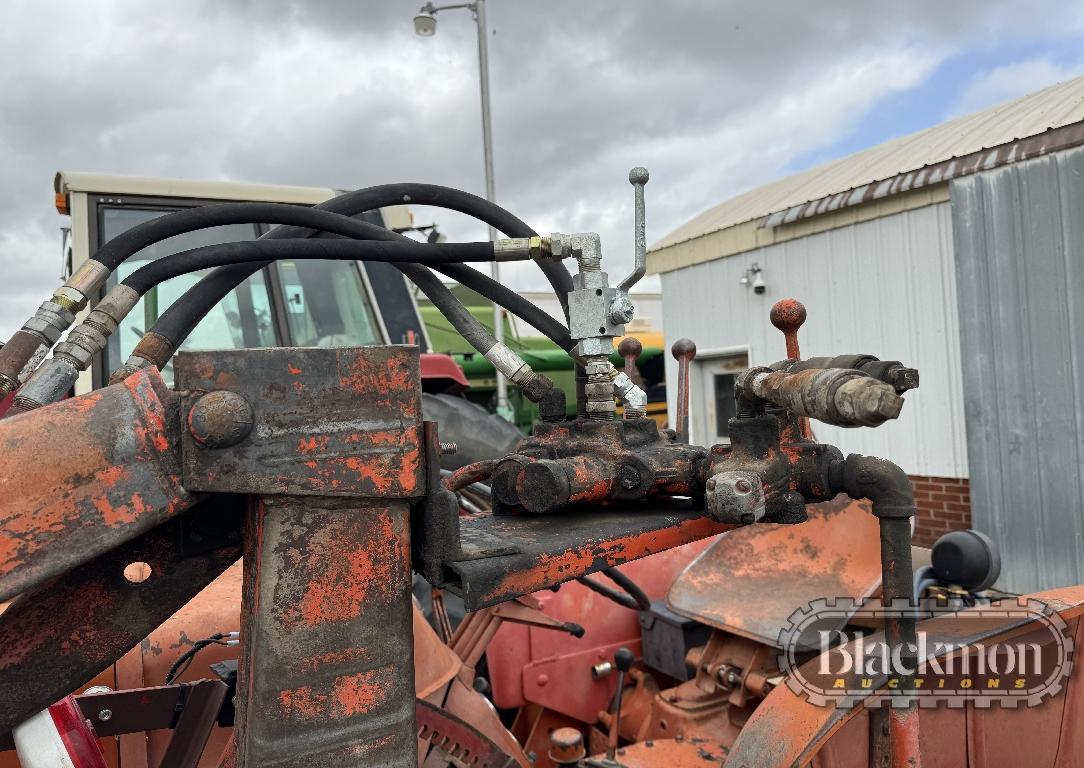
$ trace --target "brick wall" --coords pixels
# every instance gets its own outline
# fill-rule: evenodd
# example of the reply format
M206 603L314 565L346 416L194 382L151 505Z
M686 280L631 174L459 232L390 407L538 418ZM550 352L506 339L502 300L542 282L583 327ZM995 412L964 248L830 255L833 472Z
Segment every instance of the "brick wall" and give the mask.
M971 520L969 486L967 479L920 476L911 476L917 509L917 518L914 543L923 546L930 546L943 534L951 530L970 528Z

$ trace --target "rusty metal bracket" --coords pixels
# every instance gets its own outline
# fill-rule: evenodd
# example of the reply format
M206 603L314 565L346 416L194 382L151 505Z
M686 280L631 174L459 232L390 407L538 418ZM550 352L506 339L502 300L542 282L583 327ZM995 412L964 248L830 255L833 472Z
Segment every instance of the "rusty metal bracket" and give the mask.
M181 522L176 518L20 597L0 617L0 701L0 733L8 732L19 723L63 697L120 658L230 566L241 554L240 546L226 547L197 556L184 556L180 546ZM190 515L238 519L244 498L223 496L205 500ZM151 576L142 583L130 583L124 576L125 565L136 562L148 564Z
M244 532L244 573L235 722L236 766L298 768L316 763L329 767L375 764L405 768L416 765L409 515L411 500L424 494L428 485L416 346L333 349L265 349L181 354L176 363L178 385L184 389L182 446L185 484L202 490L254 494Z
M181 438L184 484L187 489L235 493L275 493L328 496L413 497L425 494L420 417L419 360L417 346L389 346L335 349L291 348L178 353L175 364L178 388L184 389Z

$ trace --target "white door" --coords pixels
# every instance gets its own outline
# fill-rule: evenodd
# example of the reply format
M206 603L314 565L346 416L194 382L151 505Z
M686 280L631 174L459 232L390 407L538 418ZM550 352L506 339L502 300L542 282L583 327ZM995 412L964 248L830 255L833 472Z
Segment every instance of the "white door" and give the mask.
M729 443L729 421L736 413L734 394L736 376L748 367L748 351L737 352L700 357L694 360L690 384L691 393L690 418L692 428L691 443L709 447L714 444Z

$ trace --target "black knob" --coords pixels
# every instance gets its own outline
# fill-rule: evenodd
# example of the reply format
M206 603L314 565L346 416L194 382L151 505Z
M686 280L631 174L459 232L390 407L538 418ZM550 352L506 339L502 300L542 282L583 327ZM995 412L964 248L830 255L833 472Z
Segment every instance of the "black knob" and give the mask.
M634 661L634 657L631 651L623 647L615 651L614 660L615 665L620 672L629 672Z

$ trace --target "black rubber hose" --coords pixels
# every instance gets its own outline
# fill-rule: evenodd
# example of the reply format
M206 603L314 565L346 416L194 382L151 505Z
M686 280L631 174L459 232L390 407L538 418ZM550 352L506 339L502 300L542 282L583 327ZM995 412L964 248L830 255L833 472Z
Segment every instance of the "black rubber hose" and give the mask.
M189 336L201 320L231 292L247 279L262 269L268 262L235 264L217 268L203 278L194 286L186 291L161 314L148 332L164 337L176 348ZM167 361L159 361L162 366Z
M467 261L490 261L494 255L491 242L430 244L407 239L390 242L375 240L300 238L301 239L254 240L204 246L170 255L150 262L124 279L122 283L142 294L165 280L202 269L246 262L262 264L277 259L382 261L396 263L440 264Z
M577 343L570 337L568 329L559 321L531 302L505 286L466 264L434 264L433 269L453 279L506 309L538 330L567 352L571 351Z
M255 222L284 225L319 230L365 239L390 239L381 235L390 233L385 228L322 208L276 203L219 203L181 210L151 220L125 231L102 246L91 258L114 270L129 257L148 246L173 236L211 227L232 224L250 224ZM284 234L276 234L274 239L282 238Z
M615 567L607 568L602 571L605 575L613 581L632 597L640 610L649 610L651 606L651 601L644 591L629 577Z
M633 610L638 610L639 608L634 598L626 593L615 590L597 581L586 576L580 576L577 581L590 589L623 607Z
M532 237L538 234L521 220L496 204L475 195L444 186L419 183L398 183L376 186L342 194L320 205L324 209L349 216L387 206L405 204L430 205L464 213L492 226L509 237ZM571 276L563 263L556 261L538 261L540 268L546 276L559 300L567 319L567 296L572 288ZM296 231L283 236L296 237L303 234Z
M428 268L417 264L404 263L396 265L432 302L471 346L484 355L493 347L496 341L489 331L443 284Z
M316 206L313 210L326 210L350 216L389 205L408 203L440 206L471 215L512 237L530 237L536 235L529 226L502 208L479 197L441 186L425 184L391 184L346 193ZM158 319L151 331L171 340L175 348L180 345L203 316L237 285L266 264L252 264L250 273L240 268L225 268L220 274L206 276ZM547 335L562 348L570 349L567 329L541 310L486 276L468 267L460 267L460 276L465 284L502 305ZM559 262L539 263L553 286L567 318L567 294L573 285L568 270ZM280 226L261 236L261 240L306 236L313 234L313 230L294 226ZM441 290L448 295L432 303L440 309L455 297L441 284ZM381 233L373 239L397 239L403 236L376 226ZM222 290L230 275L237 279L235 286ZM497 300L503 294L505 301Z

